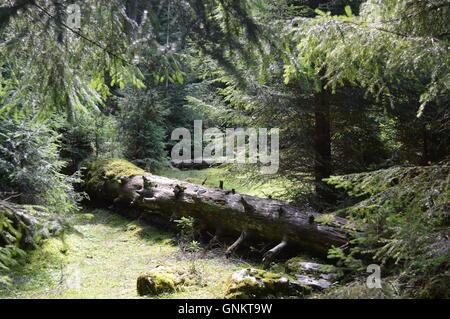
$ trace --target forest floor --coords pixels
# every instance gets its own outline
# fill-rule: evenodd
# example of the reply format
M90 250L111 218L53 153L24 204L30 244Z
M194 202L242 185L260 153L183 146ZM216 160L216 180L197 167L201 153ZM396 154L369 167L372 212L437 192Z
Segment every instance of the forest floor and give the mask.
M228 281L234 271L244 268L252 267L262 269L262 265L249 256L245 256L245 260L234 257L226 259L223 248L206 251L202 249L194 253L183 252L178 245L175 234L164 232L147 224L131 220L103 209L87 209L73 215L70 220L73 230L60 238L52 238L45 240L42 248L28 254L26 262L7 272L12 279L12 285L7 289L0 289L0 298L39 299L135 299L139 298L182 299L202 299L223 298ZM194 283L174 293L167 293L152 297L142 297L137 294L136 283L138 276L161 265L189 274ZM325 294L315 294L308 297L312 298L399 298L388 289L368 289L364 282L354 283L347 287L331 289ZM280 273L284 271L282 264L274 264L269 270Z
M136 280L139 275L160 265L165 265L178 270L188 271L198 279L194 285L186 287L176 293L159 295L158 298L222 298L227 280L233 272L242 267L250 266L249 264L237 259L226 259L222 250L203 251L188 253L181 251L173 234L165 233L150 226L100 209L93 209L72 215L71 222L74 230L61 239L52 238L45 241L43 248L32 252L29 256L26 264L13 270L10 274L13 279L13 286L7 291L0 292L0 297L27 298L139 298L136 291Z

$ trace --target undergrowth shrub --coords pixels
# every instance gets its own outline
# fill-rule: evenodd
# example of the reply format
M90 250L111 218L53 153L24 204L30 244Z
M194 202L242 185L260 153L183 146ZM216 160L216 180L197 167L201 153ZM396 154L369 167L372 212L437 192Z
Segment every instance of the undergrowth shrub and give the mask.
M139 90L132 88L126 88L123 93L127 97L120 100L121 113L118 119L121 130L124 148L124 154L127 159L142 168L148 171L155 171L167 162L167 155L165 149L165 137L167 124L164 117L168 115L168 111L162 97L153 89Z
M0 279L0 286L8 286L10 279L7 271L13 267L19 266L26 256L26 251L37 247L42 239L61 230L65 229L64 216L69 213L74 212L79 208L78 201L84 196L74 191L73 184L81 181L77 174L70 176L62 174L61 170L66 163L59 158L60 142L56 128L48 126L45 122L35 122L25 117L10 118L6 117L0 117Z
M66 163L59 158L60 137L54 129L43 122L34 122L24 117L13 119L5 117L0 117L0 195L2 199L9 198L21 204L42 205L52 212L62 214L72 212L78 209L78 201L81 197L73 189L73 183L80 181L78 175L69 176L62 174L61 170Z
M177 225L179 229L178 241L180 247L183 252L195 252L199 250L199 244L196 240L199 234L198 233L195 219L191 217L182 217L174 221Z
M449 298L450 276L450 166L430 166L428 167L397 167L365 173L333 177L328 179L329 183L346 190L349 195L359 199L358 204L338 210L336 214L365 224L364 231L354 234L351 251L347 254L339 248L330 249L330 257L339 258L341 266L356 270L362 270L367 263L381 263L383 275L396 277L399 285L407 295L431 298Z
M75 120L71 122L64 120L59 129L61 136L61 157L67 162L63 172L70 174L81 169L85 164L86 160L94 159L118 157L122 157L124 147L119 134L117 134L118 126L118 120L112 115L105 115L101 113L93 114L76 114Z

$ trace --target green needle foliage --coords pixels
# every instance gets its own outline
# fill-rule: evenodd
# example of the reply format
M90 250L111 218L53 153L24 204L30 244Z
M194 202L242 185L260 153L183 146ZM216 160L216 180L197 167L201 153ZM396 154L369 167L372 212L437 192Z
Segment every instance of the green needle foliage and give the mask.
M375 1L369 0L362 4L358 15L354 15L350 7L346 7L346 14L337 16L320 10L315 10L319 15L316 19L299 18L293 19L287 30L297 44L294 52L295 62L287 64L286 77L289 78L291 70L303 72L312 66L311 72L323 72L328 85L334 90L339 85L348 83L360 85L378 98L384 97L390 100L391 106L395 106L395 100L389 87L390 83L398 83L400 75L416 83L420 98L420 106L416 110L421 117L426 105L433 102L443 106L445 102L444 98L448 93L450 82L448 18L450 14L450 6L448 1L427 1L395 0Z
M42 0L28 6L12 17L7 25L1 29L0 51L2 75L1 79L0 102L2 112L17 112L21 110L38 111L41 118L56 110L65 110L70 117L76 112L84 112L97 109L102 100L109 92L108 86L116 83L120 85L129 82L142 87L140 71L131 63L133 55L128 51L129 40L122 31L126 22L119 5L119 1L89 1L83 8L82 13L81 30L75 31L66 25L68 1L60 6L49 0Z
M336 248L330 252L332 256L341 258L345 265L362 266L355 261L362 258L372 262L381 262L384 275L395 275L401 287L423 297L448 298L450 255L450 227L450 166L430 166L428 167L397 167L373 172L332 177L328 179L329 183L344 189L353 197L360 199L357 204L338 210L336 214L366 224L364 232L357 234L349 255L344 254Z
M25 118L11 119L0 117L0 177L1 181L0 190L2 198L12 197L19 203L45 206L54 213L63 214L74 212L77 208L77 202L81 196L73 190L73 183L79 182L78 176L66 176L60 172L66 163L59 158L59 135L47 123L33 123Z

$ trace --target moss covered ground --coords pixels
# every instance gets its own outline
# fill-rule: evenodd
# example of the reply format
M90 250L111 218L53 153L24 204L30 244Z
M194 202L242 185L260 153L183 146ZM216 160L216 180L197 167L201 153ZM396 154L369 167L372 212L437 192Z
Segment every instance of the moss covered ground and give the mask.
M67 233L61 238L53 238L45 240L43 247L28 254L28 261L8 272L0 270L0 280L5 276L11 277L11 286L0 285L0 298L187 298L224 298L231 274L243 268L261 268L262 265L248 260L226 259L222 249L205 252L201 249L194 253L188 253L177 245L175 235L103 210L87 209L70 217L68 222L73 226L73 231ZM389 183L382 181L379 185L391 185L389 190L375 188L374 194L367 198L363 196L363 201L342 211L360 212L361 207L372 209L366 202L386 199L382 195L389 195L390 205L378 205L378 217L387 217L386 221L398 228L398 222L393 216L405 223L405 234L401 232L395 236L402 239L410 234L418 222L425 224L418 216L439 224L435 231L448 231L448 227L441 224L440 213L448 211L448 171L442 173L431 166L419 172L416 168L406 169L406 173L396 169L373 176L388 176ZM201 184L206 179L206 186L215 187L220 180L224 180L226 190L233 188L237 191L263 197L285 186L282 181L256 186L244 183L245 177L228 177L220 167L211 169L186 171L176 170L164 171L157 174ZM354 281L345 282L321 293L313 293L306 298L402 298L411 295L398 291L397 274L384 279L383 289L375 291L365 286L366 272L361 271ZM177 273L187 274L189 283L172 292L150 297L139 297L136 288L136 281L139 276L153 270L159 266L169 267ZM422 261L415 273L422 275L420 284L426 279L422 274L435 274L425 261L435 260L425 256L423 262L413 250L402 250L405 256L409 256L411 260ZM270 271L280 273L286 271L281 263L271 267ZM333 222L333 215L324 215L322 222L326 224ZM449 261L437 255L438 266ZM364 194L372 189L366 185L361 189ZM306 257L307 261L320 262ZM357 196L362 194L353 188ZM429 238L420 235L413 238ZM409 205L398 204L399 200ZM340 180L333 180L337 185ZM438 268L436 274L442 271Z
M5 298L147 298L137 296L136 283L138 276L159 266L169 266L176 270L190 273L193 283L173 293L159 295L158 298L222 298L227 280L234 271L243 267L255 266L236 259L226 259L220 251L210 251L205 255L200 251L196 255L180 252L173 234L165 233L152 227L103 210L87 210L72 216L71 220L74 230L61 239L53 238L46 240L42 249L32 252L27 263L8 272L12 279L12 287L0 289L0 297Z
M12 285L8 288L0 288L0 298L147 298L138 296L136 289L136 281L139 276L159 266L169 266L176 270L189 273L194 283L186 286L173 293L160 294L157 298L223 298L227 282L233 272L244 267L261 267L250 262L236 259L226 259L222 250L192 253L183 253L176 243L175 234L165 233L160 230L103 210L83 210L83 212L70 216L69 223L73 225L74 231L67 233L61 238L52 238L45 241L42 249L31 252L26 263L5 274L12 278ZM174 169L168 169L154 173L161 175L200 184L207 178L205 185L209 187L218 187L219 180L223 180L227 190L233 188L237 191L263 197L280 192L284 186L282 180L263 185L247 184L245 176L228 176L223 168L208 168L210 169L185 171ZM123 164L119 160L98 165L98 169L109 171Z

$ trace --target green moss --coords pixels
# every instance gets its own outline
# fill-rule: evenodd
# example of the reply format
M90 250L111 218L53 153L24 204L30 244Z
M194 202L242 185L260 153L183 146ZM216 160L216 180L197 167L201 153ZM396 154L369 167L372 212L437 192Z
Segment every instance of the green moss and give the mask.
M102 188L104 183L105 178L110 180L114 180L120 183L120 177L128 178L139 175L149 175L149 173L140 168L133 164L123 159L111 158L97 161L91 164L88 170L87 180L86 184L89 189L98 190Z
M65 237L66 247L52 239L44 243L45 248L30 252L27 264L4 272L0 271L0 281L6 273L12 280L9 290L0 288L0 298L34 298L105 299L139 298L136 289L136 278L160 265L167 266L177 274L182 274L183 280L175 292L141 298L157 298L198 299L223 298L223 293L229 277L238 268L251 266L235 259L226 259L222 254L209 251L206 256L202 257L203 252L184 255L176 245L172 235L137 221L132 221L119 215L110 213L104 210L90 210L71 215L69 220L75 231L67 233ZM138 225L135 230L125 231L130 225ZM73 285L78 277L79 287ZM195 262L195 270L191 269Z
M178 291L184 290L186 287L201 284L201 280L199 280L197 272L188 271L181 269L176 269L164 266L158 266L157 268L149 272L140 275L137 280L137 293L142 296L147 295L156 296L165 293L172 293Z
M140 275L137 280L137 291L140 296L149 295L158 295L162 293L169 293L177 291L177 287L182 281L177 275L166 270L154 270L147 273Z
M177 184L174 188L174 193L176 198L180 198L184 192L186 188L186 186Z
M298 294L297 293L290 284L289 279L280 275L260 269L249 268L247 269L243 269L233 274L227 286L225 293L225 298L230 299L244 299L265 298L287 296ZM308 288L304 286L304 291L308 290Z
M184 191L186 188L186 186L177 184L177 185L174 187L180 191Z
M310 262L310 260L306 260L305 258L301 257L294 257L296 258L292 258L285 262L285 271L288 273L295 273L304 268L299 264L302 262Z
M134 231L138 229L138 226L135 224L131 224L126 227L126 231Z
M42 243L42 240L52 235L57 235L62 233L65 227L58 219L55 215L48 214L46 210L39 206L24 205L20 205L5 201L0 201L0 269L7 272L10 268L21 264L27 256L27 252L39 247ZM4 276L9 277L9 273ZM0 272L0 277L4 277L3 276Z
M146 179L144 182L144 188L149 189L156 186L156 183L155 183L151 181Z

